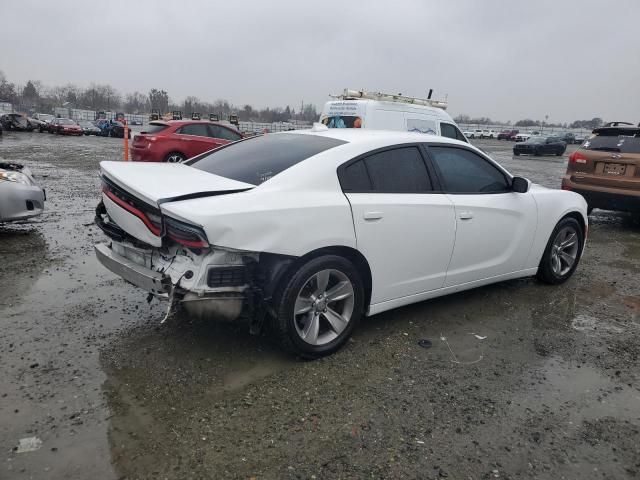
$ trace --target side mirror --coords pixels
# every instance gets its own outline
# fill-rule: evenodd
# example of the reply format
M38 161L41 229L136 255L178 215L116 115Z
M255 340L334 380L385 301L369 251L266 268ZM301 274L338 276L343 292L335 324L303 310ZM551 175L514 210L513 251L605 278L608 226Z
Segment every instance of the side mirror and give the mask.
M526 179L522 177L513 177L512 182L512 191L516 193L524 193L528 192L529 188L529 181Z

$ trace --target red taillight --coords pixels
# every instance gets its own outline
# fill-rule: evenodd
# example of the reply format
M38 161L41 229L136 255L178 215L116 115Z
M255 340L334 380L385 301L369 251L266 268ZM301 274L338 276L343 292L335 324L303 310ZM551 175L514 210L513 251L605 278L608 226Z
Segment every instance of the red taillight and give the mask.
M207 240L206 235L202 229L196 226L165 216L165 221L166 233L169 238L180 244L190 248L195 248L197 249L206 248L210 245Z
M154 218L155 221L152 221L147 214L139 209L116 196L114 193L109 190L107 186L103 186L103 192L110 199L121 207L140 219L154 235L161 236L161 221L160 217Z
M572 164L586 164L588 159L587 158L587 157L578 150L569 155L569 163Z

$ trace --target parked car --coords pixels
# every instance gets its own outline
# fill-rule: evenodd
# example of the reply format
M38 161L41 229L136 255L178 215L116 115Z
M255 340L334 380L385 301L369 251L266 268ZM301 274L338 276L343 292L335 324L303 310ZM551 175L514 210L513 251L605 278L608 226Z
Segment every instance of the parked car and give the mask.
M581 144L586 141L589 136L588 134L582 133L579 133L575 134L574 144Z
M586 199L590 211L594 208L640 213L640 126L618 125L609 125L593 130L593 135L570 155L565 176L562 181L562 189L580 193Z
M7 131L31 131L34 129L33 125L29 122L27 117L21 114L17 113L10 113L6 114L0 115L0 123L3 129Z
M83 130L76 122L71 119L67 118L55 118L48 124L48 129L50 133L65 135L83 135Z
M524 178L512 176L482 151L466 143L439 136L411 133L343 129L327 130L318 125L312 129L252 137L206 153L180 164L154 164L134 162L101 162L102 202L98 207L96 221L110 239L94 247L98 259L106 268L154 295L170 299L170 305L207 318L236 320L243 312L256 327L266 315L272 315L276 333L285 347L306 358L332 353L346 342L361 318L415 302L503 280L537 275L542 281L557 285L572 276L581 255L587 229L587 204L579 194L534 185Z
M0 162L0 222L5 222L22 220L39 215L43 212L44 204L46 198L44 190L37 185L29 169L20 164L16 163Z
M482 130L482 137L480 138L493 139L497 136L497 133L494 131L490 129L484 129L486 130Z
M576 143L575 142L575 134L571 132L556 132L551 135L558 137L561 140L565 142L567 145Z
M342 95L334 96L335 100L327 101L320 116L320 122L330 128L354 128L416 132L443 136L467 142L467 136L463 135L456 123L446 111L447 102L428 99L423 99L394 94L389 94L345 89Z
M37 126L34 127L41 133L48 131L48 126L51 121L55 118L53 115L40 113L34 113L33 119L37 122Z
M515 129L505 129L507 130L502 130L497 136L498 141L499 140L509 140L514 141L519 132L519 130Z
M95 125L99 128L100 132L95 135L109 137L120 138L124 138L125 125L119 121L111 120L101 119L96 121ZM128 138L131 138L131 130L128 130Z
M566 143L555 136L532 136L525 141L514 145L513 150L514 155L526 154L539 156L542 155L555 155L560 156L566 151Z
M79 119L78 124L82 129L84 135L100 135L101 131L93 122L86 120L80 120Z
M476 130L470 131L468 132L468 136L466 133L465 136L470 139L483 138L483 130L479 129L474 129Z
M132 160L137 161L167 162L174 163L183 161L207 151L243 138L241 133L229 125L223 125L217 122L184 120L175 121L154 121L142 132L134 137L130 150Z
M518 133L514 138L515 142L523 142L529 139L532 135L530 134L522 133Z

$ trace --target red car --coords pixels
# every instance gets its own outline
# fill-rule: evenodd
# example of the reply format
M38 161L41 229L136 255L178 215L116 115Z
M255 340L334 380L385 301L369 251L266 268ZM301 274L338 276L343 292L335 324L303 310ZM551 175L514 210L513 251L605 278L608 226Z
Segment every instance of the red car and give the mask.
M62 134L67 135L77 135L81 136L85 134L84 133L82 127L72 120L67 118L55 118L48 124L47 128L50 133Z
M181 162L204 152L243 138L243 134L229 126L211 121L197 121L178 120L174 121L151 121L148 127L134 137L130 151L132 161L163 162Z

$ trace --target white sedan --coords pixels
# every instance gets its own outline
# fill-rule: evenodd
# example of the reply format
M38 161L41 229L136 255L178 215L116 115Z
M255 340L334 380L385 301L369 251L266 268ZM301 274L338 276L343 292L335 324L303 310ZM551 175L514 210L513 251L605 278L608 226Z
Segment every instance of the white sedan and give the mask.
M478 149L461 141L418 133L344 129L331 129L318 125L310 130L266 135L243 140L206 153L183 164L101 162L103 193L96 220L111 240L94 247L102 264L128 281L194 315L231 321L245 315L255 331L269 315L283 345L303 357L316 357L333 352L346 342L361 318L412 303L500 281L536 275L544 282L557 284L569 279L579 263L587 232L587 204L581 196L572 192L548 189L513 176Z

